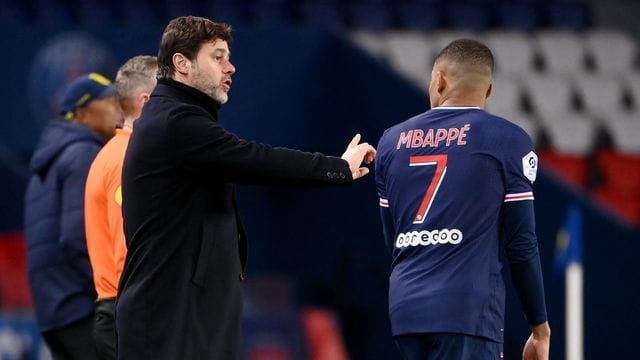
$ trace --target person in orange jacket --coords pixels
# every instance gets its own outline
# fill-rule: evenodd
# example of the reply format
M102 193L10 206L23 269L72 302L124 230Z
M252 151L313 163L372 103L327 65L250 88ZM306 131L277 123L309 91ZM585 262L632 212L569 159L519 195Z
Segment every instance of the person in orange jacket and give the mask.
M116 359L115 316L115 299L126 255L126 248L121 207L122 203L121 183L122 165L135 120L139 117L143 107L156 84L157 58L153 56L135 56L127 61L118 71L115 83L116 95L122 109L124 120L122 127L116 130L116 134L100 151L91 166L85 190L85 224L88 253L93 270L93 278L98 297L95 310L93 335L99 359Z

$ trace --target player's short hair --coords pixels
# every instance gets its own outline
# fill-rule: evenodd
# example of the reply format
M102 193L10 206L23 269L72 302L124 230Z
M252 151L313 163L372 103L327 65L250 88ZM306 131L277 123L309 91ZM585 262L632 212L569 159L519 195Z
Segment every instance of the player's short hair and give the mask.
M472 69L481 69L484 67L488 67L492 75L494 68L494 58L490 49L485 45L478 41L470 39L457 39L445 46L435 58L434 64L441 60L451 61Z
M194 60L203 43L219 40L224 40L230 45L232 39L230 25L223 23L217 23L203 17L189 16L181 16L170 21L165 30L162 36L159 49L158 58L159 67L158 72L158 78L169 78L173 77L175 69L173 62L173 54L180 53L190 60Z
M121 66L117 73L115 82L116 96L124 113L129 114L133 113L138 94L141 92L151 92L156 84L156 75L158 67L158 62L155 56L140 55L130 59Z

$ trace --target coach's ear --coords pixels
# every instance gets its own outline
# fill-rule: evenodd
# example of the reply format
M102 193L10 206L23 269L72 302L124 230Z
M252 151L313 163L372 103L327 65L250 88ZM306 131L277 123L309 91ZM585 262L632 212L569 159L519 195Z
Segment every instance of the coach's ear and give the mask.
M188 76L189 73L191 68L191 62L184 54L180 53L174 53L172 57L172 59L174 66L175 70L182 75L187 76Z

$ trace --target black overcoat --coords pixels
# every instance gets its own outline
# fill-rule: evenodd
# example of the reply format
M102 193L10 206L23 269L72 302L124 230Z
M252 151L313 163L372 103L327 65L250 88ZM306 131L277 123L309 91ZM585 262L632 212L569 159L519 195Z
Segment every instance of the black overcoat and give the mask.
M242 281L247 252L247 242L239 217L234 194L234 183L315 185L352 183L352 179L347 162L339 158L268 146L243 140L226 131L217 121L218 104L202 92L171 79L161 79L135 125L124 161L122 180L124 225L128 252L120 283L116 316L118 343L118 359L137 360L199 360L234 360L239 358L240 325L242 306Z

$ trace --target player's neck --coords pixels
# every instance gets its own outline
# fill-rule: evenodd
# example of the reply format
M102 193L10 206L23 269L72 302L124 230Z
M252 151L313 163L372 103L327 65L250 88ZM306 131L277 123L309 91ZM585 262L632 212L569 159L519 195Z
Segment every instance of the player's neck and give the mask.
M484 110L485 104L485 100L477 97L469 96L451 96L453 97L444 98L437 107L478 107Z
M440 95L438 107L478 107L484 110L486 97L484 92L481 91L480 88L473 86L465 86L459 85L457 86L452 86L448 89L444 89L439 95Z

